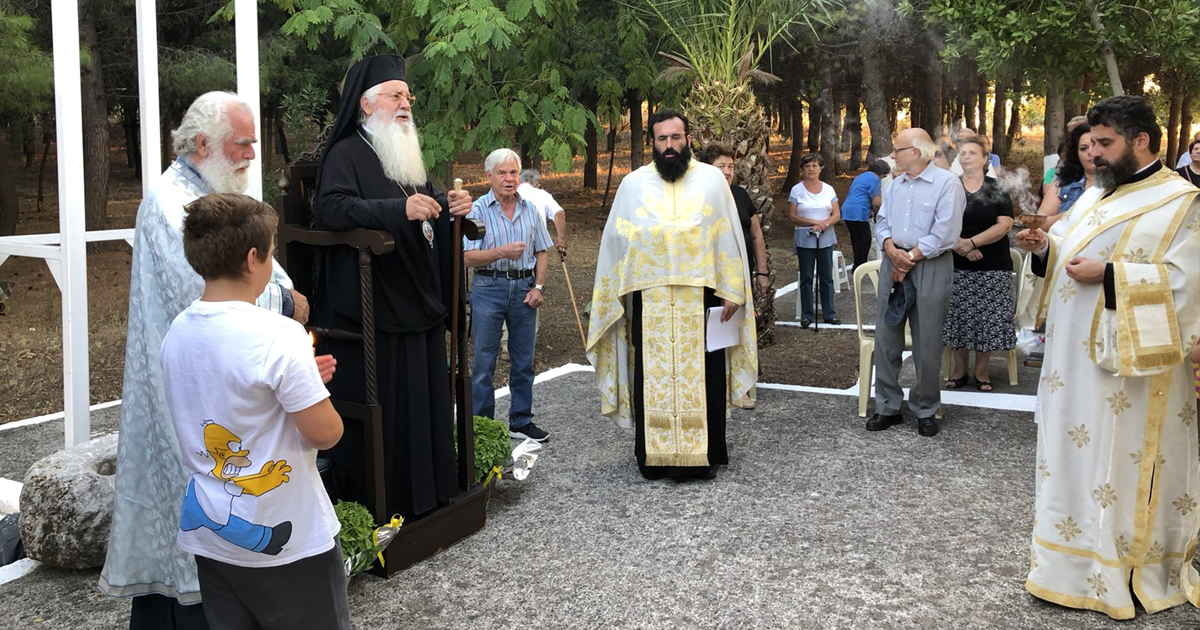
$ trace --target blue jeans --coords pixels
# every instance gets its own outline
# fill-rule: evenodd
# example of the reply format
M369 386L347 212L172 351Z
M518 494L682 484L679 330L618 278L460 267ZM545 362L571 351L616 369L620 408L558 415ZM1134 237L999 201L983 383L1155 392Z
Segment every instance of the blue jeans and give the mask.
M532 421L532 389L534 377L533 359L536 336L536 310L523 303L527 293L533 288L533 278L512 279L479 275L474 275L471 291L472 327L474 349L472 384L473 414L491 418L495 417L494 377L497 357L499 353L502 327L507 324L508 332L508 350L511 362L509 426L513 429L524 427Z
M818 276L823 320L829 320L837 317L833 302L833 283L832 246L818 249L808 248L796 248L799 265L798 289L801 296L801 319L815 321L813 306L813 292L814 262Z

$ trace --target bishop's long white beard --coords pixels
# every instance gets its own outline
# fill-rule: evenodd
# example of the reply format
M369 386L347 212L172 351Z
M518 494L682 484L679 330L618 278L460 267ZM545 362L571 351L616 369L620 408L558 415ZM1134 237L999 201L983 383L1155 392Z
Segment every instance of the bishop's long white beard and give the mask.
M378 156L387 177L401 185L418 186L426 183L427 178L415 125L410 121L401 121L384 113L377 109L368 119L364 125L371 135L371 144Z
M195 165L196 169L215 193L244 193L248 186L248 170L238 170L245 169L252 163L248 159L234 163L230 161L223 151L218 150L210 153L208 157Z

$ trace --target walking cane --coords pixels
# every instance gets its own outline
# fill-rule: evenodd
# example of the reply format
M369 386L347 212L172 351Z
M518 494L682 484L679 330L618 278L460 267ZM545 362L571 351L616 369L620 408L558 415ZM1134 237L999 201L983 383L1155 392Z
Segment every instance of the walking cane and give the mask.
M560 250L560 259L570 298L581 337L585 353L586 355L586 335L583 329L581 320L573 290L570 280L566 264L566 253Z
M814 271L816 275L814 282L814 319L813 326L814 334L819 333L820 309L820 280L819 267L816 256L819 256L819 244L820 232L814 230L810 228L810 233L814 236L817 254L814 257Z
M452 260L452 292L450 348L450 359L449 363L450 379L450 398L453 404L457 404L456 393L456 386L458 378L459 338L459 295L461 288L461 276L462 224L464 217L452 217L453 227L453 240L451 244ZM462 191L462 178L455 178L453 182L455 191Z

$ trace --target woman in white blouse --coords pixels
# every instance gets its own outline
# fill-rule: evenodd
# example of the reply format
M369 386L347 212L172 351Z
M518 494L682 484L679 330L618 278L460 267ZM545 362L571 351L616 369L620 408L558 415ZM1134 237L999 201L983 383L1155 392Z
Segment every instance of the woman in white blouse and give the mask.
M840 209L834 188L819 179L824 164L819 154L809 153L799 160L803 179L792 188L789 198L789 212L788 217L795 226L794 242L799 262L799 289L801 296L801 326L807 328L814 322L812 283L815 263L819 284L822 314L824 323L835 325L841 323L836 314L833 301L833 284L832 251L836 238L833 228L840 220Z

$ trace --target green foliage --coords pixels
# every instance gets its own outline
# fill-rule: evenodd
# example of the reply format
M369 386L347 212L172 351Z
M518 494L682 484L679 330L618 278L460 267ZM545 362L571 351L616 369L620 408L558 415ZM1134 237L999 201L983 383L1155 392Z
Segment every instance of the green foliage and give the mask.
M572 151L582 148L584 127L589 121L589 112L573 98L561 74L563 41L557 30L569 25L577 8L576 0L324 0L273 0L290 15L280 32L303 40L310 47L320 46L323 37L348 44L350 62L367 55L397 50L409 59L408 82L423 98L414 109L418 123L422 125L422 146L426 164L434 171L451 163L456 154L470 150L486 151L513 144L512 129L519 129L520 140L540 150L553 170L570 170Z
M677 49L676 54L690 65L685 74L693 74L698 83L709 84L720 82L729 85L741 82L745 76L740 67L743 56L752 51L749 68L756 67L775 41L791 39L795 27L802 27L810 32L827 18L830 9L840 5L836 0L621 0L624 4L639 12L642 18L657 29L662 29Z
M312 85L307 85L292 93L282 95L280 103L285 131L297 155L314 147L317 138L323 128L332 122L325 111L328 98L327 91Z
M341 525L339 536L344 560L359 553L373 548L372 536L376 526L370 512L359 503L353 502L338 501L334 506L334 511Z
M478 479L481 483L495 467L503 467L508 461L512 454L512 444L507 424L496 420L481 416L474 416L474 442L475 466Z
M48 106L48 99L53 87L53 68L50 56L34 44L31 34L35 25L34 19L28 16L10 12L0 5L0 120L40 111Z
M1103 67L1099 41L1086 3L1081 0L902 0L902 11L908 15L920 15L927 24L943 26L948 33L943 57L950 59L964 57L973 58L985 73L994 78L1016 69L1023 70L1037 78L1058 74L1065 77L1074 77L1091 72L1101 75ZM1193 0L1096 0L1097 12L1120 60L1127 61L1136 57L1146 60L1161 60L1162 67L1187 73L1200 73L1200 49L1194 44L1200 35L1200 3Z

